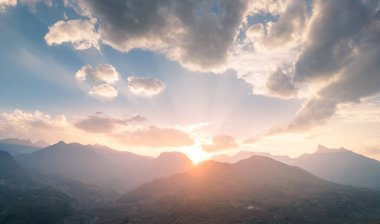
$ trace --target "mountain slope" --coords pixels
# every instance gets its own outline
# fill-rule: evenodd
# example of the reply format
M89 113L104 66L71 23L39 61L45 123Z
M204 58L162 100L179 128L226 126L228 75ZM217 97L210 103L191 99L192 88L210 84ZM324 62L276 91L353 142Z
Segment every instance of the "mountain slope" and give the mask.
M355 223L366 222L380 216L380 196L379 192L333 184L312 175L296 167L289 166L268 158L259 156L254 156L246 160L241 161L235 164L231 164L209 161L186 172L147 183L123 196L120 200L133 223L267 223Z
M372 159L342 148L340 149L329 149L323 146L319 146L317 151L312 154L305 154L297 158L293 162L293 164L302 168L322 178L338 183L380 190L380 162L376 160Z
M223 162L234 163L253 155L260 155L265 156L292 166L297 166L319 177L336 183L350 185L358 187L363 187L376 190L380 190L380 162L376 160L372 159L343 148L337 149L332 149L319 145L317 151L311 154L304 154L296 158L292 158L285 156L277 156L266 153L260 153L244 151L240 152L233 156L219 155L212 158L214 160Z

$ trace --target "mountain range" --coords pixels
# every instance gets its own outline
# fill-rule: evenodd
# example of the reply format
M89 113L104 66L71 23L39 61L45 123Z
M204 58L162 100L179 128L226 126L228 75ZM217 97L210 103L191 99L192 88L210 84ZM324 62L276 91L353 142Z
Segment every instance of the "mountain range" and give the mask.
M377 187L379 162L345 149L330 149L319 145L317 152L294 158L283 156L274 156L267 153L239 152L236 156L220 156L196 165L191 162L185 154L177 152L164 152L155 158L127 152L118 151L102 145L84 145L77 143L68 143L62 142L28 153L14 155L0 150L0 223L37 223L104 224L149 223L182 224L203 223L207 224L242 223L317 223L375 223L380 224L380 192Z
M263 155L284 163L290 165L299 167L319 177L337 183L362 187L378 190L380 190L380 162L376 160L372 159L343 148L335 149L328 148L324 146L319 145L316 151L311 154L304 154L296 158L291 158L287 156L277 156L266 153L244 152L240 152L233 156L221 155L213 157L212 160L224 162L233 163L249 157L253 155Z
M105 146L97 145L83 145L76 143L67 144L62 141L55 144L34 152L27 154L18 155L15 158L20 165L24 167L34 169L42 173L58 174L70 178L79 180L106 188L122 191L126 191L135 187L144 182L158 178L168 176L175 173L184 171L192 167L193 165L186 155L176 152L165 152L156 158L138 155L133 153L114 150Z
M7 138L9 139L4 139L0 140L0 150L8 152L12 156L26 153L30 153L36 151L40 149L48 146L49 144L43 141L39 141L34 143L29 140L25 139L11 138Z
M380 192L336 184L319 178L297 167L287 165L266 157L258 156L253 156L248 159L242 160L234 164L209 161L190 170L170 177L156 180L145 184L121 197L119 201L124 207L131 223L198 223L202 224L248 223L368 223L380 217Z

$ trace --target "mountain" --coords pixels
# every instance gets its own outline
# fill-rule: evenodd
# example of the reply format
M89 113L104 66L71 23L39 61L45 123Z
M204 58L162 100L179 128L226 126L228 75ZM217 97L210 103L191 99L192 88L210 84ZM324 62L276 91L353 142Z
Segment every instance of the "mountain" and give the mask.
M8 152L0 151L0 223L43 223L47 224L64 223L80 223L80 219L75 208L75 201L70 197L64 193L53 188L37 182L33 180L20 168L9 154Z
M319 177L336 183L350 185L358 187L363 187L376 190L380 190L380 162L376 160L372 159L343 148L333 149L320 145L319 145L316 151L311 154L304 154L296 158L292 158L285 156L277 156L266 153L260 153L244 151L240 152L233 156L223 155L218 155L212 158L214 160L223 162L234 163L253 155L262 155L284 163L290 165L297 166Z
M338 183L373 189L380 190L380 162L376 160L372 159L343 148L337 149L330 149L320 145L317 150L317 151L311 154L305 154L295 159L292 164L300 167L324 179Z
M29 154L24 154L16 157L16 159L23 167L32 168L43 173L57 174L82 181L86 183L94 184L106 188L110 188L121 191L127 191L143 183L153 179L184 171L190 160L183 154L163 154L155 159L151 157L143 156L128 152L119 151L100 145L83 145L76 143L67 144L62 141L45 148Z
M287 164L291 164L293 159L287 156L281 156L273 155L269 153L261 152L241 151L233 155L225 155L223 154L214 156L210 159L212 160L220 162L235 163L241 160L249 158L255 155L268 157Z
M184 172L184 171L188 170L193 167L193 163L184 153L176 152L163 152L145 169L138 175L143 177L147 180L152 180L158 178L170 176L176 173Z
M220 224L229 223L325 223L366 223L380 217L380 192L340 185L323 180L297 167L289 166L269 158L260 156L254 156L248 159L232 164L210 161L202 164L188 171L165 178L159 179L145 184L121 197L119 203L123 206L131 223L190 223L211 224L216 223Z
M0 150L8 152L9 154L13 156L25 153L30 153L38 150L42 148L47 146L47 143L41 141L34 143L33 143L29 140L13 138L10 138L6 139L0 140Z

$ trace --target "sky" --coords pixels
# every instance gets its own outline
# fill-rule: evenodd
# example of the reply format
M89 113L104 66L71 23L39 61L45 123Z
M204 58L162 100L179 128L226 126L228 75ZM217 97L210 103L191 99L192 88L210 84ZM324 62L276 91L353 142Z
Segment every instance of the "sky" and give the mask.
M0 0L0 138L23 138L35 141L42 140L52 144L61 140L86 144L102 144L121 150L155 156L164 151L182 151L196 162L218 154L232 154L242 151L268 152L273 154L295 156L315 151L318 144L334 148L343 147L373 158L380 159L380 0L211 0L124 0Z

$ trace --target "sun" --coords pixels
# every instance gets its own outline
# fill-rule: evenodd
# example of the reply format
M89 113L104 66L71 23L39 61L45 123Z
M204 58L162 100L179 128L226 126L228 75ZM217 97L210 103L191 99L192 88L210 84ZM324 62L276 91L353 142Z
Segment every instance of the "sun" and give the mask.
M201 146L199 145L196 145L189 147L185 149L184 148L184 152L193 162L195 164L199 163L210 158L211 155L208 153L202 150Z

